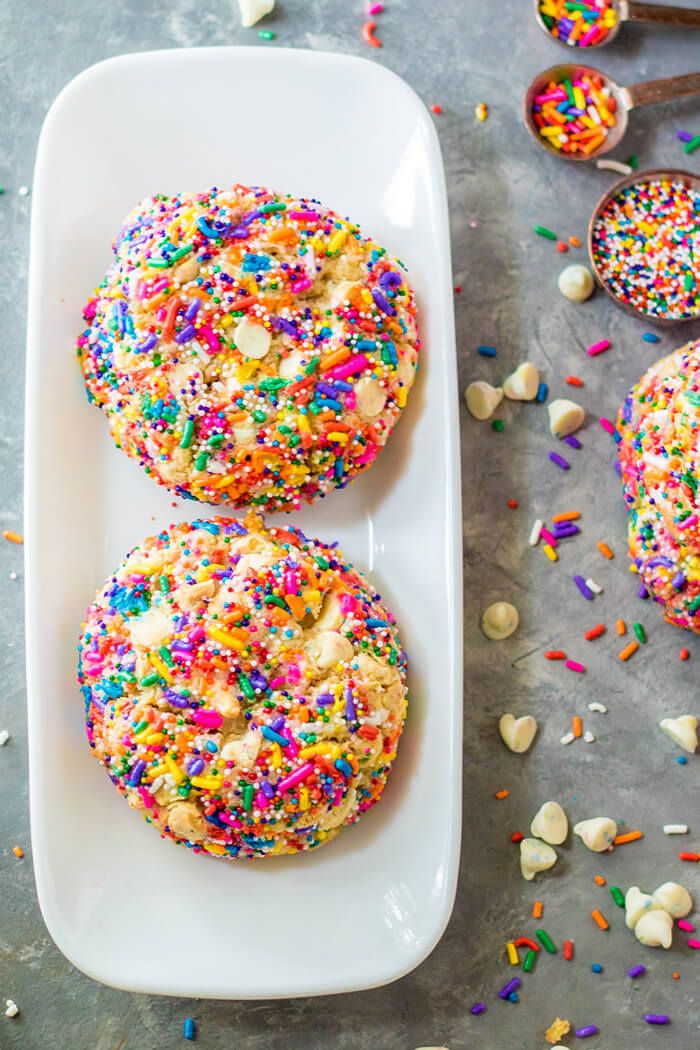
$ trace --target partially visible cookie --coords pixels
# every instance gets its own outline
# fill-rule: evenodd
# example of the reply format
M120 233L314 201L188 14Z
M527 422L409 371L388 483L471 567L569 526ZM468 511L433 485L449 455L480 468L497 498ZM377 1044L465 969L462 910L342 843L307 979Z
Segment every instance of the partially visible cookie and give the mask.
M266 528L261 518L250 514L244 523L224 518L174 525L133 549L89 607L79 644L79 679L85 700L88 740L121 795L166 837L215 856L249 858L310 850L332 840L345 825L355 823L381 796L394 759L406 712L406 658L398 639L396 623L371 586L333 547L307 538L297 529Z
M700 341L688 344L654 364L644 375L625 400L618 417L619 453L629 518L628 534L630 554L648 593L664 607L666 618L675 624L700 634Z
M146 198L128 217L114 245L115 259L85 311L87 326L77 342L89 398L106 412L114 440L157 481L181 495L212 504L257 505L264 509L292 509L345 485L374 461L400 416L415 375L419 346L414 298L400 263L360 233L359 227L316 202L237 185L230 189Z

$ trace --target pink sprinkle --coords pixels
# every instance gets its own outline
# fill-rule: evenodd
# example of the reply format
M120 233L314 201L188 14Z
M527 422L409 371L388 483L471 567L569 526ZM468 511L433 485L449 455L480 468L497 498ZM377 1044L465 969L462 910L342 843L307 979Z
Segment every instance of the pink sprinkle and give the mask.
M690 937L687 942L688 947L696 950L700 949L700 940L695 939Z
M84 309L83 314L84 318L88 321L92 320L95 316L97 311L97 301L93 299Z
M306 277L291 283L290 287L291 293L297 294L307 290L311 287L312 283L310 279Z
M262 790L258 790L255 796L255 804L256 808L262 810L266 809L269 804L269 801L266 796Z
M285 684L286 680L285 676L278 676L273 679L269 683L271 690L276 690L281 688Z
M330 378L343 380L349 376L365 370L370 364L369 359L363 354L357 354L352 356L345 362L329 370L327 374Z
M557 548L558 542L556 538L546 527L542 526L540 530L540 538L544 538L549 545L553 548Z
M220 346L219 341L210 325L206 324L199 327L196 334L198 338L202 337L206 341L210 353L215 354L219 352Z
M354 459L355 464L361 466L373 461L376 456L379 447L375 443L368 442L365 452L360 456ZM347 396L345 399L345 405L349 408Z
M567 658L565 665L568 669L573 671L577 673L585 673L585 666L578 662Z
M312 762L306 762L296 770L278 782L277 787L278 793L281 794L309 777L314 771L314 767Z
M367 9L367 15L373 16L379 14L383 11L384 7L383 3L379 2L376 2L369 5Z
M138 790L143 802L146 809L152 809L155 803L155 799L153 795L143 786L139 786Z
M597 26L593 26L588 32L581 36L578 43L580 47L585 47L592 43L597 36L598 32Z
M345 614L354 612L357 605L357 602L353 595L346 593L342 593L339 598L339 603L341 611Z
M676 523L676 527L680 530L687 529L698 523L698 516L694 514L682 521Z
M350 411L354 411L357 405L355 392L354 390L346 392L344 400L345 407ZM376 445L372 447L376 449Z
M686 932L693 932L695 928L693 923L685 919L678 919L677 924L678 928Z
M241 828L242 826L240 821L232 816L229 811L222 809L217 812L218 819L232 828Z
M610 420L605 417L600 417L599 422L602 428L607 431L611 435L615 433L615 426Z
M296 595L298 587L298 580L296 572L292 570L288 570L285 574L285 590L288 595Z
M220 712L212 709L197 709L193 715L193 719L197 724L208 728L217 729L223 724L223 717Z
M289 211L287 214L290 219L297 221L314 221L320 218L319 214L316 212L308 210L302 211Z
M299 748L290 731L286 726L282 731L281 734L289 743L285 750L285 756L291 759L297 758Z
M290 664L287 669L287 674L286 676L289 683L294 684L298 683L301 679L301 673L298 665Z
M602 340L589 346L586 351L589 356L595 356L605 351L610 348L611 344L608 340Z

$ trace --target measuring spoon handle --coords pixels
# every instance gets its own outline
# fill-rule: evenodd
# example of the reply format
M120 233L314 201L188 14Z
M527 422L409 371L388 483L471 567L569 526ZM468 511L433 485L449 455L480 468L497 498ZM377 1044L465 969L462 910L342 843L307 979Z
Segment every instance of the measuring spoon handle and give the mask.
M700 10L676 6L667 6L658 4L637 2L637 0L629 0L628 3L622 5L622 16L624 21L644 22L670 26L680 26L688 28L700 28Z
M700 94L700 73L684 75L660 79L629 86L620 90L626 104L629 109Z

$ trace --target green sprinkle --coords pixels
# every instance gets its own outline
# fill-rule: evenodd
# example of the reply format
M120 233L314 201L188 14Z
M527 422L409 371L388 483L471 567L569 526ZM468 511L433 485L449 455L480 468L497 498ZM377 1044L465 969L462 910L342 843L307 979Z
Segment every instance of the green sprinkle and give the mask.
M530 949L527 953L523 962L522 968L524 972L531 972L534 967L536 959L536 954L534 950Z
M647 643L647 638L644 627L643 628L642 624L637 622L633 624L633 629L636 637L639 642L643 644Z
M239 684L242 692L247 699L252 700L255 696L255 692L251 682L247 675L243 671L239 671L238 676Z
M265 604L269 605L273 605L278 607L288 612L285 602L279 596L275 595L267 595L264 600Z
M204 450L197 455L195 462L195 469L198 471L203 471L206 467L210 454L210 453Z
M261 39L269 41L275 39L275 35L272 31L266 30L262 30L258 32L258 35Z
M695 286L695 279L692 273L688 272L685 276L683 282L684 290L691 291Z
M252 810L253 806L254 788L252 784L246 784L243 789L243 807L245 811L249 812Z
M286 211L287 205L282 202L271 202L261 206L258 210L265 214L275 212Z
M122 672L117 673L115 677L120 681L131 683L133 684L137 681L136 676L128 672Z
M170 583L168 577L165 575L161 575L159 581L159 585L161 593L165 595L170 592Z
M143 687L147 688L154 685L158 683L160 677L157 672L152 672L141 679L139 684Z
M306 375L310 375L318 368L320 361L319 357L315 357L305 366L304 371Z
M700 595L698 595L688 604L687 608L690 613L695 613L700 607Z
M180 248L176 251L170 256L170 265L174 264L194 250L194 245L188 245Z
M500 433L505 430L505 422L501 419L496 419L492 421L491 426L493 430Z
M179 447L183 449L189 448L192 442L194 434L195 425L193 419L188 419L184 425L183 432Z
M611 886L610 891L612 898L614 902L618 907L625 908L625 896L619 887L615 886Z
M136 735L146 729L149 725L148 720L143 720L137 724L134 728L134 734Z
M316 555L314 559L317 565L323 570L327 570L330 564L326 558L320 555Z
M174 660L168 648L164 646L161 646L158 651L159 655L163 661L168 667L172 668L174 665Z
M546 238L553 241L557 241L557 234L549 229L543 226L538 225L534 228L534 232L538 235Z
M700 393L692 391L685 391L684 394L685 399L693 406L700 406Z
M261 380L258 385L260 389L266 392L275 391L280 389L288 385L288 381L280 377L271 377Z
M553 954L557 952L555 945L546 931L542 929L538 929L535 931L537 937L546 951L551 954Z
M209 447L215 448L219 448L223 443L225 439L223 434L214 434L209 438L207 443Z
M253 412L253 418L255 422L260 423L264 423L267 419L267 414L261 410L257 409Z
M684 149L684 154L691 154L700 147L700 135L693 138L685 144Z
M639 166L639 160L637 155L633 154L628 158L626 162L633 170L637 170Z

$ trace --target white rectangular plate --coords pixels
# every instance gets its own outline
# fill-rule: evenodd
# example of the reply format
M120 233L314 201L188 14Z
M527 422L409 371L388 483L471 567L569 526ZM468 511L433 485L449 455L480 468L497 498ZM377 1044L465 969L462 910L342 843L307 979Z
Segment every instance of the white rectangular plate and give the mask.
M240 998L325 994L382 985L410 971L431 952L445 928L453 904L458 864L461 814L461 545L455 357L447 210L439 144L428 113L404 82L378 65L350 57L281 49L226 48L130 54L93 66L68 85L48 113L40 140L34 185L29 308L26 443L27 638L32 840L40 905L51 935L70 961L94 978L125 989L162 994ZM106 270L112 239L132 205L147 194L227 185L238 181L318 198L355 221L406 263L418 297L425 346L421 372L402 421L377 465L350 488L295 516L304 531L340 542L347 555L370 576L398 618L409 657L410 714L394 772L382 803L329 847L312 854L252 863L221 863L166 843L124 804L88 751L76 678L76 641L82 616L96 589L132 545L171 521L202 515L202 508L177 501L112 446L103 414L87 404L73 348L86 298Z

